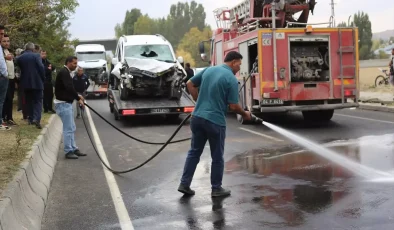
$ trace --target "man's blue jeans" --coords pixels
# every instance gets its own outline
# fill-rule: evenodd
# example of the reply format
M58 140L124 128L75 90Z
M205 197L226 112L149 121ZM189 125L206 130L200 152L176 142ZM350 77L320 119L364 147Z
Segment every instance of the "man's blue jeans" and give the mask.
M73 107L71 103L56 103L55 106L56 111L57 115L61 118L63 125L63 134L64 150L66 154L70 152L72 152L78 149L75 142L75 140L74 133L76 129L73 113L74 115Z
M191 128L192 134L191 147L188 153L181 181L181 184L187 187L190 187L197 165L200 161L200 157L205 147L207 141L208 139L210 147L211 153L212 162L211 169L211 183L212 189L220 188L222 184L223 175L224 171L224 146L226 131L226 127L217 125L205 119L198 117L193 116L191 119Z
M6 97L9 83L9 79L5 77L1 76L0 77L0 126L3 122L3 118L2 115L3 107Z

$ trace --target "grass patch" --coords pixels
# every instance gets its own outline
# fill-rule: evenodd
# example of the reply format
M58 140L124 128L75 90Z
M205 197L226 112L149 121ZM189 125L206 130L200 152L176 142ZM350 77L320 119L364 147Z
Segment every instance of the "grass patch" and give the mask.
M13 114L14 120L19 126L13 126L10 131L0 131L0 138L1 142L0 149L0 194L7 184L12 178L18 169L21 162L25 159L26 155L31 149L32 145L36 140L42 130L37 129L34 125L28 125L27 121L22 121L22 113L16 111L17 106L17 101L14 101L14 112ZM51 114L42 114L41 126L45 127L48 123Z

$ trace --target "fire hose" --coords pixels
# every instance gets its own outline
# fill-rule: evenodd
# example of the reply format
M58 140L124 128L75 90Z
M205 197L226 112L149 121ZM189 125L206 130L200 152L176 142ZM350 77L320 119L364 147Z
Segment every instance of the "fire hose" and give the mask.
M94 150L96 154L99 158L102 164L111 172L115 174L122 174L130 172L135 170L143 166L152 160L158 155L170 144L178 143L190 140L192 138L188 138L172 141L172 140L177 134L191 116L193 114L188 114L179 125L174 132L168 139L167 141L162 143L145 141L132 136L126 133L114 125L106 119L95 110L86 103L84 103L85 106L113 128L129 138L134 140L145 144L156 145L162 145L160 149L148 159L139 165L129 169L123 170L115 170L110 167L102 158L99 153L97 149L93 139L90 133L87 125L85 119L84 112L85 114L85 109L81 108L82 120L87 133ZM251 113L252 118L252 122L261 123L264 121L259 118L252 114ZM246 81L239 91L240 92L246 83Z

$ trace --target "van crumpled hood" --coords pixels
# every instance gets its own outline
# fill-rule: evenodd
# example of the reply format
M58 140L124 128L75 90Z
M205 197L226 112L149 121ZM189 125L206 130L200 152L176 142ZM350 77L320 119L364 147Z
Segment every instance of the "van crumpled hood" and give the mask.
M97 59L99 60L83 61L78 61L78 66L79 66L86 69L91 68L102 68L104 64L105 66L107 63L107 61L102 59Z
M169 63L161 61L158 61L154 59L149 59L129 58L125 58L126 61L129 67L137 68L138 69L143 71L147 71L155 74L163 72L174 67L176 67L176 63Z

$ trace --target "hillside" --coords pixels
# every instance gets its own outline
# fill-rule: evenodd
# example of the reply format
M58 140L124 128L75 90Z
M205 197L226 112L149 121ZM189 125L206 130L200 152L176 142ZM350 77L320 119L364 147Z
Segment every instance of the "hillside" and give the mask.
M386 30L386 31L375 33L373 35L373 39L382 39L387 40L391 37L394 37L394 30Z

